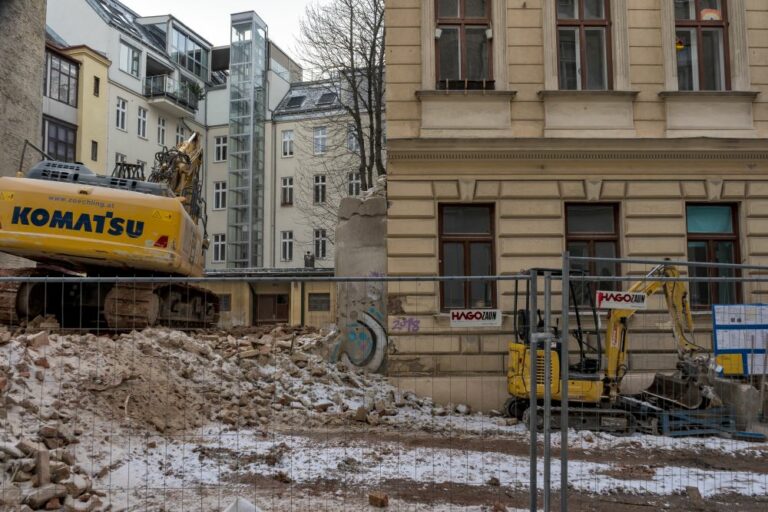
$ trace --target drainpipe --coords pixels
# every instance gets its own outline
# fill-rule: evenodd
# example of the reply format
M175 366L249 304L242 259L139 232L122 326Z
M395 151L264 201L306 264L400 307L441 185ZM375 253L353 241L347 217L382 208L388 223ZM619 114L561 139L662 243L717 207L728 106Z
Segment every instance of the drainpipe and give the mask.
M277 148L277 142L276 137L277 129L276 122L274 118L274 111L270 111L271 115L272 152L272 180L271 203L271 218L272 248L271 252L272 262L271 266L275 269L277 260L277 246L276 242L277 238L276 225L276 213L277 189L276 185L277 175L277 160L276 156Z

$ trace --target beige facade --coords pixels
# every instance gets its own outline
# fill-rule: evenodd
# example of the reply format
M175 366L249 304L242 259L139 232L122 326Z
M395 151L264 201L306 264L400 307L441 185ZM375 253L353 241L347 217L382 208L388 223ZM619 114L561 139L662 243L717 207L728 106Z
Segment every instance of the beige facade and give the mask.
M768 3L757 0L728 0L728 89L719 91L679 91L673 2L658 0L610 0L610 90L559 90L556 0L491 0L491 40L495 85L494 90L436 90L436 40L435 1L389 0L387 4L388 219L388 270L390 275L438 275L440 271L439 213L441 204L481 204L493 206L493 264L498 275L509 275L533 267L559 267L566 244L565 208L576 203L616 205L617 251L621 257L690 259L685 205L718 203L734 206L739 262L768 265ZM505 316L503 328L459 333L452 331L436 285L421 283L418 288L399 284L390 286L390 305L394 298L402 306L388 314L392 346L388 370L404 386L445 401L468 402L485 409L501 407L505 396L506 344L512 340L513 284L499 284L494 300ZM675 356L660 302L655 301L650 313L633 321L631 368L636 373L674 369ZM711 347L711 322L705 310L697 314L698 342ZM738 301L765 302L766 287L743 285ZM404 317L418 320L419 332L398 331ZM621 273L642 274L648 268L639 265L620 268Z

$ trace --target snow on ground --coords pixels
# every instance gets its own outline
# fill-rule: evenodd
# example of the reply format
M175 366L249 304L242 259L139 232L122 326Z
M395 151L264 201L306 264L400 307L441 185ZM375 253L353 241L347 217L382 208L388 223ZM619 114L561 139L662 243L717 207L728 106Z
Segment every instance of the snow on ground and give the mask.
M388 480L407 480L419 483L451 483L480 486L495 476L502 486L525 491L529 484L529 458L490 451L484 452L428 447L411 448L399 443L389 442L377 443L372 433L371 442L313 438L273 433L265 437L259 432L222 433L211 429L199 437L158 444L156 449L145 452L143 445L125 454L124 464L113 472L105 486L118 488L189 488L230 484L245 475L272 475L283 472L295 483L310 483L322 480L338 480L342 489L357 486L373 487ZM681 492L690 486L698 487L703 497L726 493L750 496L768 495L768 474L761 473L709 470L672 466L643 468L644 472L620 477L612 476L622 465L572 460L569 464L569 481L576 491L601 494L619 492L637 494L668 495ZM552 458L552 478L553 490L559 487L559 459ZM543 463L538 461L539 489L543 488ZM271 461L270 454L278 454Z

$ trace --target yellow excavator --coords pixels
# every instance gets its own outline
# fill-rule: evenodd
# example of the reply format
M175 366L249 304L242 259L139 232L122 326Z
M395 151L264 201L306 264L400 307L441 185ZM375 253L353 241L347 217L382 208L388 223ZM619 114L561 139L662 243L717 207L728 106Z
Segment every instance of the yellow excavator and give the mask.
M631 403L642 404L654 409L684 408L688 411L721 404L710 383L712 361L706 350L695 343L693 336L693 322L686 286L680 281L662 279L679 277L679 271L672 265L659 265L651 270L645 278L631 285L628 293L644 293L649 296L663 290L678 354L677 371L672 375L657 374L652 384L636 399L622 395L622 382L628 371L627 355L629 350L628 321L635 314L635 309L614 309L608 314L604 347L602 343L599 316L590 290L585 295L591 310L593 330L585 329L579 308L574 280L570 284L571 301L575 309L576 328L570 333L578 344L578 361L570 365L568 386L569 418L574 427L617 432L632 432L636 419ZM509 344L508 389L510 396L504 407L506 414L520 419L527 419L530 412L530 360L531 334L542 327L543 321L528 318L527 309L517 309L515 332L519 338ZM552 402L556 405L562 400L560 372L561 358L561 345L558 341L552 349L550 381ZM536 387L537 405L543 402L546 377L544 369L544 349L537 346L537 370ZM553 333L559 340L559 334L554 327ZM538 325L531 329L530 325L533 320ZM604 355L607 366L602 368ZM594 342L588 341L591 334Z
M205 232L205 206L200 179L203 157L201 136L195 133L174 148L164 148L156 154L152 172L145 178L143 166L118 162L111 176L97 175L82 164L55 161L39 150L45 158L25 173L20 170L15 177L0 177L0 251L32 260L38 264L32 268L0 270L0 275L40 277L87 276L114 277L194 277L203 275L205 250L209 247ZM124 279L118 283L56 280L10 281L0 283L0 323L24 322L45 314L55 315L62 326L91 328L101 326L117 329L133 329L156 325L196 328L215 325L219 315L218 296L203 288L183 283L137 283Z

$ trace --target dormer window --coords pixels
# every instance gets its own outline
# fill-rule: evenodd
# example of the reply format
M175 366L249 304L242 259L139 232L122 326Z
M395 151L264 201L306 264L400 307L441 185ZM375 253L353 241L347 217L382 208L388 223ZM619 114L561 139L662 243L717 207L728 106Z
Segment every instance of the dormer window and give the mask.
M301 107L306 97L307 96L293 96L295 97L290 98L286 106L286 108L291 109L297 109Z
M334 93L323 93L317 103L318 106L321 106L330 105L334 103L337 97L338 96Z

